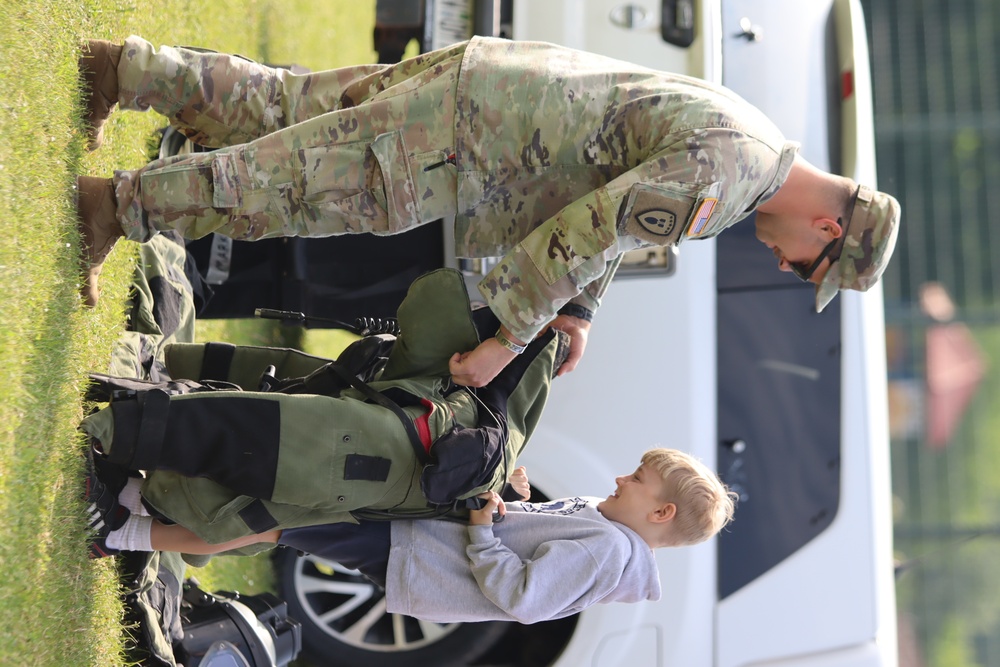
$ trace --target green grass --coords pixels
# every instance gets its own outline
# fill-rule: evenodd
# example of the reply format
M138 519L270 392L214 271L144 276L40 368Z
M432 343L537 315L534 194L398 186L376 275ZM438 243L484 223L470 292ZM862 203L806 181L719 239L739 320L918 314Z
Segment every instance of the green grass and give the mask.
M1000 593L1000 583L994 573L998 550L996 536L988 534L969 539L962 530L996 527L996 509L1000 504L1000 477L994 473L1000 466L1000 444L994 434L1000 431L1000 416L994 407L1000 392L1000 377L989 369L1000 359L1000 326L978 323L969 327L989 367L953 439L945 449L932 450L919 440L893 442L894 488L898 504L896 551L903 560L916 559L912 567L897 580L897 602L900 610L911 615L926 654L932 657L929 664L958 666L979 664L967 654L977 637L995 637L1000 623L1000 607L995 603ZM926 535L912 535L924 526L928 527Z
M370 43L375 0L328 0L318 3L301 0L181 0L140 2L136 0L23 0L0 2L0 285L0 447L0 514L5 535L0 542L0 665L121 665L121 611L113 560L89 561L86 556L81 485L81 443L75 429L82 415L81 392L88 371L106 368L112 343L124 327L124 307L135 251L125 243L115 250L101 279L105 291L99 308L83 310L78 297L78 239L70 190L76 174L109 175L114 168L136 168L146 161L148 138L164 122L154 114L117 113L109 124L106 145L97 153L86 154L81 130L76 62L78 43L89 36L118 40L137 33L156 43L200 45L272 62L295 63L314 69L374 61ZM241 581L258 580L244 572Z

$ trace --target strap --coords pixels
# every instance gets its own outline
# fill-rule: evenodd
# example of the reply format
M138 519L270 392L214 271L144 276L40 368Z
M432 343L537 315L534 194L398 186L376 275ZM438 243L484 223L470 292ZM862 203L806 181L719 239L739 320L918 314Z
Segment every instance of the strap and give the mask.
M131 466L131 470L140 470L155 469L160 460L167 427L167 418L170 405L170 397L164 392L158 389L143 393L139 399L141 407L141 416L136 447Z
M230 375L230 369L236 349L233 344L209 342L205 344L200 379L227 379Z
M365 508L349 512L352 516L357 521L388 521L402 519L410 520L448 518L453 517L458 520L462 520L461 510L459 501L451 504L432 506L418 510L402 510L388 509L380 510ZM463 520L468 520L466 515Z
M572 303L566 303L563 307L558 310L558 313L579 318L589 322L592 322L594 315L592 311L583 306Z
M415 425L407 413L398 405L383 394L371 388L368 384L351 374L334 361L326 366L345 382L360 392L370 401L393 412L402 423L418 461L425 464L431 460L421 441Z
M239 511L238 515L251 530L258 534L266 532L278 526L280 524L267 509L261 499L255 499L254 501Z
M170 406L169 394L159 389L153 389L136 394L129 400L112 402L111 407L114 423L114 433L110 449L107 453L109 462L134 470L155 469L160 459L167 426L167 418Z

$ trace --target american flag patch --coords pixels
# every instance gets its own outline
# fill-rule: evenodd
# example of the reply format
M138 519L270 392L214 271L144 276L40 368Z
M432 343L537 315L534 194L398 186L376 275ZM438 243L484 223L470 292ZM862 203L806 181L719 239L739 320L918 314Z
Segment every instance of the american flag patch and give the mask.
M702 202L694 217L686 236L696 236L700 234L711 217L715 207L718 202L718 198L705 198Z

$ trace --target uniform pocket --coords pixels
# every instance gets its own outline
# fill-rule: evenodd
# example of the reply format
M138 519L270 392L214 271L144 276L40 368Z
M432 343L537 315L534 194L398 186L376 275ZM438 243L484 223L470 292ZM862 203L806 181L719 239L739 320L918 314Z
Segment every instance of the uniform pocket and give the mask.
M243 180L240 173L238 156L231 152L217 152L212 159L213 195L213 206L217 208L240 208L243 204Z
M369 147L380 167L387 214L389 232L394 233L419 224L421 219L419 205L407 152L402 140L402 135L398 130L378 135Z
M389 226L381 168L366 140L352 143L313 147L297 151L300 173L295 182L279 195L278 206L286 211L292 226L297 225L297 217L305 227L297 234L319 236L334 234L366 232L377 234L393 233Z
M236 495L230 490L205 478L178 478L178 482L189 507L201 521L211 525L225 520L232 515L237 513L253 502L254 498L243 495ZM181 521L183 517L176 517L171 514L171 518Z

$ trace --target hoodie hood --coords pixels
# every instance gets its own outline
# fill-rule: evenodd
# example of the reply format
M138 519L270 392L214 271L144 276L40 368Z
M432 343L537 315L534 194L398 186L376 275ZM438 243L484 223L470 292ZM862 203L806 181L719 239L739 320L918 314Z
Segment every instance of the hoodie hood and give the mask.
M632 548L632 553L622 573L618 586L605 597L599 603L619 602L632 603L646 600L653 601L659 600L661 596L661 588L657 564L653 551L637 533L623 524L611 521L628 539Z

